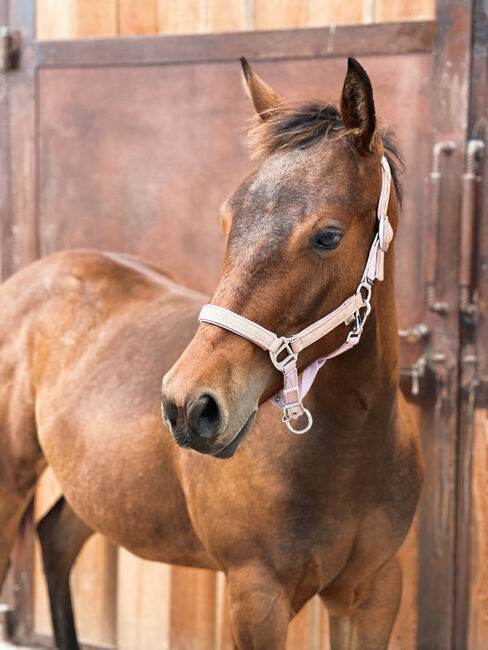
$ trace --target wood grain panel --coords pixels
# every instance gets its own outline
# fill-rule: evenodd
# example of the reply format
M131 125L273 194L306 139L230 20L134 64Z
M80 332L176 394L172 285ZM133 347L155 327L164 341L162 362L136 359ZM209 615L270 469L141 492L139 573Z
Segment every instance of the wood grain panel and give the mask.
M473 650L481 649L486 647L488 638L488 409L478 409L475 414L475 421L473 439L471 495L472 502L471 513L471 550L470 554L471 584L469 603L470 609L469 614L468 647Z
M230 610L229 606L228 593L225 576L222 572L218 572L216 578L216 593L215 616L216 639L215 640L215 650L234 650L232 639L230 620Z
M155 34L159 32L158 21L158 0L137 0L137 2L133 0L118 0L118 18L117 33L120 35L132 35Z
M214 650L215 642L217 636L215 628L216 584L216 576L215 572L178 567L173 567L171 585L170 642L170 648L177 650Z
M169 2L166 0L158 0L158 27L159 33L173 34L182 33L196 33L204 31L204 23L201 8L201 4L200 0L187 0L184 2Z
M376 21L381 22L430 19L435 18L435 0L378 0L374 2L366 0L326 0L183 0L175 3L163 0L79 0L36 0L36 33L38 39L62 39L116 35L165 34L259 30L362 23Z
M260 30L280 29L285 28L303 27L307 25L307 18L308 14L307 7L307 0L255 0L255 29Z
M92 37L113 36L117 35L117 0L69 0L74 2L75 6L75 32L72 37Z
M404 0L376 0L376 21L381 22L418 20L435 19L436 5L435 0L408 0L408 2Z
M241 30L252 30L254 26L253 13L253 9L251 0L207 0L206 5L206 31L213 32L238 31Z
M170 648L169 618L171 591L171 566L142 560L120 547L118 555L117 627L117 644L120 650L140 650L155 649L166 650Z
M64 39L73 38L76 31L76 4L71 0L36 0L36 38L48 40L53 39Z
M79 556L72 573L71 579L74 607L77 618L77 627L79 639L85 641L115 645L116 641L117 568L117 548L105 538L99 535L95 535L89 539Z
M306 22L307 26L318 26L361 23L364 22L364 4L363 0L349 0L347 3L342 0L329 0L325 3L324 0L308 0L307 5L307 17Z

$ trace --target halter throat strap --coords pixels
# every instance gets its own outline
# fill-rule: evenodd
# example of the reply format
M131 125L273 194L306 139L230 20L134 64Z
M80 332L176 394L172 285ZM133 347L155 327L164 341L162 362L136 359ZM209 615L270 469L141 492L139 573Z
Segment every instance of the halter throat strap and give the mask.
M226 308L211 304L205 305L200 312L199 321L221 327L250 341L264 350L268 350L273 365L283 373L283 389L270 400L283 410L283 420L291 431L298 434L304 433L310 429L313 421L310 412L303 405L303 399L310 389L318 371L328 359L338 356L355 346L359 341L366 321L371 309L371 294L375 280L384 280L384 256L393 237L393 231L387 215L391 183L391 171L387 160L384 155L381 160L382 186L377 208L378 229L370 249L364 272L355 293L347 299L335 310L291 337L281 337L258 324ZM297 366L298 354L342 324L352 325L345 342L330 354L319 358L307 366L299 378ZM307 424L301 429L294 428L292 422L303 415L307 417Z

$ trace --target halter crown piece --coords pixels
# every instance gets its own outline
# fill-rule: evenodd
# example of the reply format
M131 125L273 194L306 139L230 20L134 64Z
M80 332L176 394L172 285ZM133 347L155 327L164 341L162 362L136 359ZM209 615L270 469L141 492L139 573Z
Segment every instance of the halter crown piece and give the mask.
M199 316L199 321L216 325L247 339L268 352L275 367L283 373L284 381L283 389L269 400L283 411L283 420L291 431L299 435L310 430L313 421L310 413L301 402L310 389L318 371L328 359L338 356L355 346L359 341L367 318L371 311L371 292L376 279L382 281L384 276L384 256L393 238L393 230L386 214L389 201L391 181L391 171L387 160L384 155L381 160L382 186L377 208L378 229L370 249L365 269L354 295L348 298L332 312L291 337L281 337L250 320L220 306L208 304L203 307ZM344 343L330 354L317 359L298 376L297 361L299 352L317 341L342 323L352 326ZM303 415L307 417L307 423L303 429L295 429L291 421L297 419Z

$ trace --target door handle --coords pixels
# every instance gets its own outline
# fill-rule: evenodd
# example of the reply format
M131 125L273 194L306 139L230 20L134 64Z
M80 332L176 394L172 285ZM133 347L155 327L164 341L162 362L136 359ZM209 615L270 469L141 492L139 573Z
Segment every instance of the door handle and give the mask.
M428 308L432 311L439 313L445 313L449 310L447 303L439 301L436 297L436 289L438 262L438 245L440 222L440 213L443 179L442 167L441 162L442 158L452 153L456 146L454 142L450 140L437 142L433 147L432 169L430 176L429 208L427 234L426 263L426 295Z
M460 245L459 290L459 309L462 315L471 316L476 316L476 305L470 294L472 285L474 237L476 205L476 193L477 183L481 180L477 175L477 168L482 158L484 151L484 142L480 139L472 139L468 141L466 153L465 170L463 174Z

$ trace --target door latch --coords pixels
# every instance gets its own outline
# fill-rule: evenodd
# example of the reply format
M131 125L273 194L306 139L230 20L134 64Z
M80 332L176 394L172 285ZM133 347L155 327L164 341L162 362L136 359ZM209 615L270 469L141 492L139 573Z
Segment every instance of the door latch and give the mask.
M20 30L11 31L7 26L0 26L0 71L3 72L16 68L18 64L20 52L20 45L21 41Z
M430 333L429 329L427 325L423 323L418 323L407 329L399 329L398 332L399 337L409 343L416 343L428 337Z
M410 367L400 369L400 375L407 376L411 377L411 394L415 396L419 394L420 388L420 378L425 376L426 369L427 365L427 360L424 354Z

